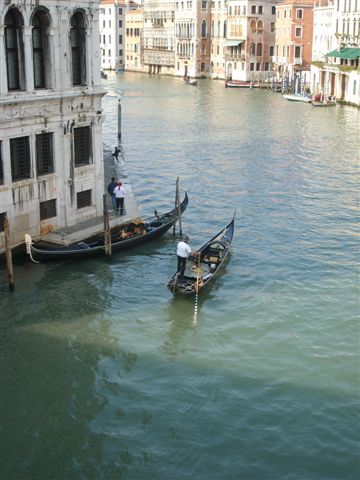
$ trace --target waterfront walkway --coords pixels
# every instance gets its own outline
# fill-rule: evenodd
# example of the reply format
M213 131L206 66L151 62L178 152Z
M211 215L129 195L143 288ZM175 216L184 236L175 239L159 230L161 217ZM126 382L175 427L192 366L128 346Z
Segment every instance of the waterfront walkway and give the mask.
M126 165L121 151L117 162L111 154L111 151L104 147L104 165L105 177L108 173L110 178L105 178L105 182L104 188L106 193L107 189L106 186L110 181L111 175L122 180L125 190L125 215L120 216L116 215L112 208L110 196L107 193L107 203L109 210L109 218L110 228L120 226L140 217L140 210L129 182ZM103 216L89 219L71 226L65 227L49 233L40 239L45 242L63 245L67 245L74 242L78 242L90 237L102 231L104 227L104 221Z

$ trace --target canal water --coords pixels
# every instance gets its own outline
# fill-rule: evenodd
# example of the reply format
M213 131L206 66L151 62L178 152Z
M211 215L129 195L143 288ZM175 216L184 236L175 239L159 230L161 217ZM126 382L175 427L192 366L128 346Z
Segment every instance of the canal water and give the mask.
M149 245L114 255L112 261L101 258L81 262L15 265L16 291L8 295L5 270L0 277L1 426L0 431L1 477L8 480L77 479L180 480L280 480L354 480L359 478L359 242L358 238L359 204L359 110L349 107L316 108L306 104L288 102L272 91L224 89L223 82L200 80L195 88L177 79L128 73L109 76L103 85L109 92L104 101L104 142L111 148L117 143L117 96L122 98L122 145L127 171L144 216L170 209L174 202L176 177L180 178L181 195L187 190L190 202L183 219L183 231L190 236L190 244L195 249L226 224L236 211L236 226L231 259L216 282L200 295L198 313L194 316L194 299L174 298L164 285L176 267L176 238L171 233Z

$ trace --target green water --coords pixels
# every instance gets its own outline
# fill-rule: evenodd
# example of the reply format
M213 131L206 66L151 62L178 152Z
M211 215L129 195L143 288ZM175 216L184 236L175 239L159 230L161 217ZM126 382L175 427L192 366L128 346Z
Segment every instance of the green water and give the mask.
M171 233L147 246L106 259L36 265L29 263L15 266L16 291L8 295L5 271L0 270L0 349L1 353L0 438L0 477L13 480L72 479L247 480L290 479L308 480L359 479L359 222L359 110L349 107L317 109L309 105L286 102L281 95L266 91L238 91L224 88L221 82L200 81L197 87L186 86L180 79L152 77L127 73L103 82L110 94L104 99L104 142L110 146L116 145L117 95L122 98L122 138L127 170L144 215L167 210L173 205L176 176L180 177L181 190L187 189L190 201L183 220L192 248L200 245L227 223L237 208L236 227L231 258L221 277L200 297L198 315L194 318L194 300L174 298L164 285L174 271L176 239Z

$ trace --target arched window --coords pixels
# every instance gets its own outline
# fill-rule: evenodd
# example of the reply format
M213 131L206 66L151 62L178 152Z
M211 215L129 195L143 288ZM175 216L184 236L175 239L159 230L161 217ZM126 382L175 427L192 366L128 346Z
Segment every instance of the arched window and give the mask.
M255 55L255 43L251 43L250 46L250 55Z
M221 26L220 21L218 21L218 36L220 39L220 28L221 30L220 24Z
M212 21L211 24L211 37L214 37L214 21Z
M252 20L250 24L251 32L254 33L256 32L256 21L254 20Z
M72 85L86 85L86 24L84 15L80 12L75 12L71 19L71 26L70 35L71 49L72 71Z
M201 36L202 38L206 37L206 21L204 20L202 21L201 32Z
M15 9L10 9L5 16L5 46L6 54L7 76L8 90L25 90L25 74L24 65L23 42L22 32L23 20L19 12Z
M258 56L262 56L262 45L263 44L259 43L257 45L257 51L256 55Z
M225 19L223 29L223 38L226 38L227 34L227 24Z
M45 66L50 64L49 53L48 32L47 30L50 25L50 17L45 11L39 10L33 15L32 22L32 37L33 59L34 81L34 85L35 89L49 87L49 75Z

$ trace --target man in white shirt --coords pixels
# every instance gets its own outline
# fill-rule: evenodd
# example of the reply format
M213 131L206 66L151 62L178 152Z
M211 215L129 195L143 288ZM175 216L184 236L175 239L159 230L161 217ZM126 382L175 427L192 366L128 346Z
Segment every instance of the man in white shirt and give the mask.
M192 252L191 248L188 244L189 238L185 235L182 240L183 241L178 242L177 247L177 254L178 266L177 271L180 278L183 277L185 270L186 265L186 261L188 257Z
M121 181L119 181L117 186L115 187L114 192L116 203L116 210L118 214L123 215L124 213L124 203L125 191Z

